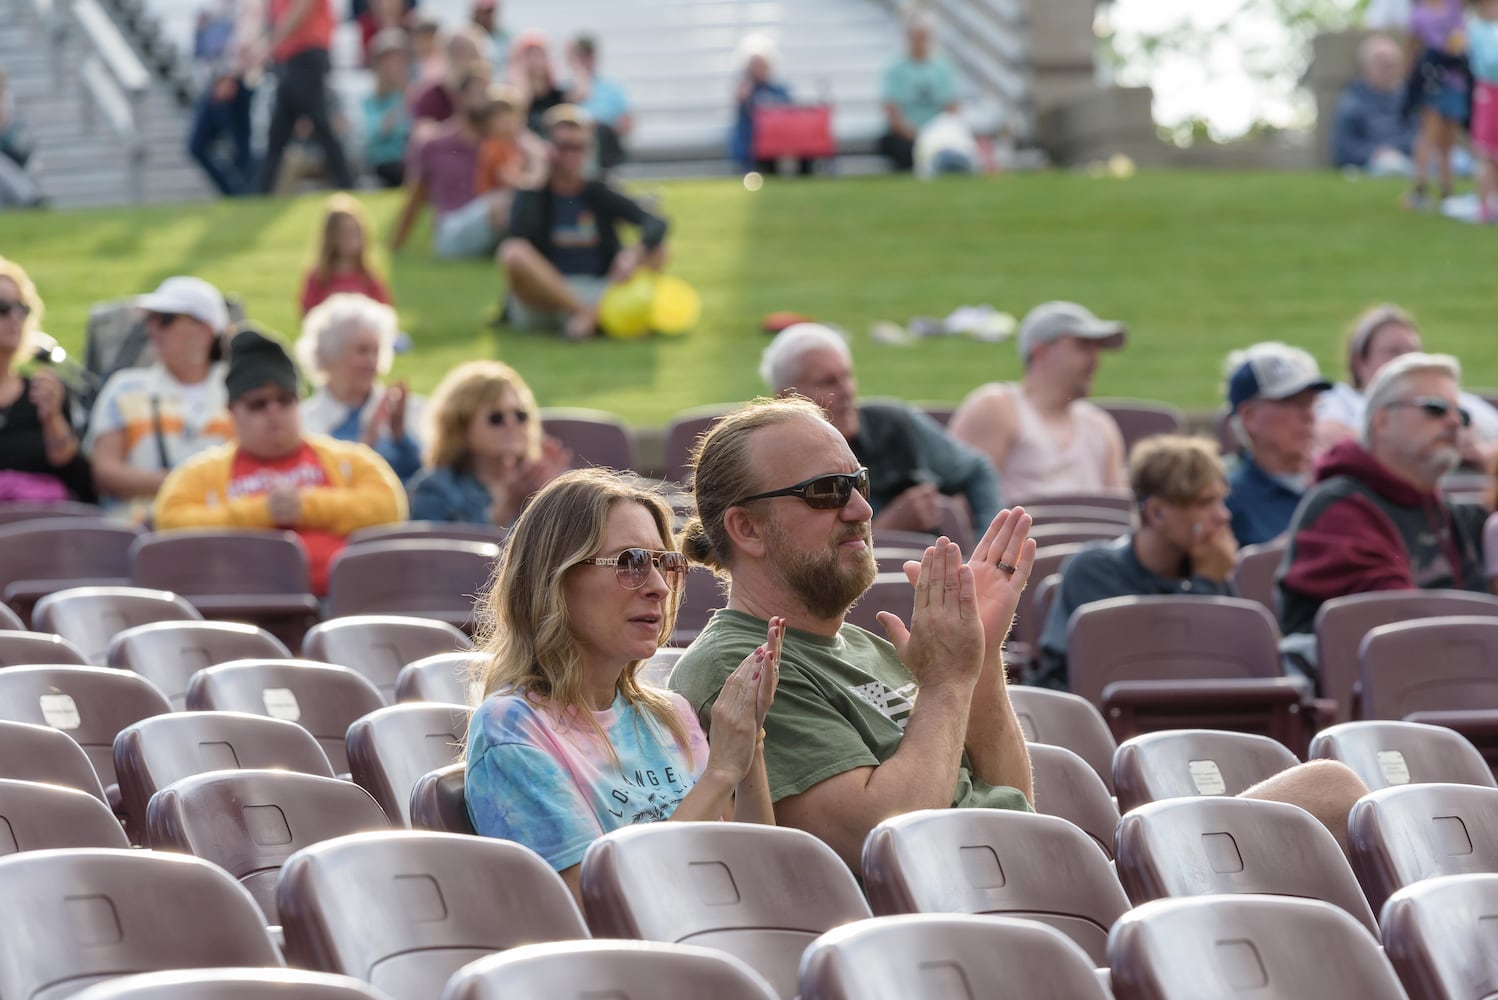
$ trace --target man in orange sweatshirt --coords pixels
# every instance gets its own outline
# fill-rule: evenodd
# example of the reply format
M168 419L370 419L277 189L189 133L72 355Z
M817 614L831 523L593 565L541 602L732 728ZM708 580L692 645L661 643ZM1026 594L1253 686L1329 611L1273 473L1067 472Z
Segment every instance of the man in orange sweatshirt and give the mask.
M287 529L297 533L308 553L313 593L325 594L329 564L353 530L403 520L407 515L406 497L398 478L382 458L366 446L302 432L299 417L298 376L290 356L280 343L250 328L234 336L225 383L237 440L202 453L175 469L164 482L156 500L154 515L157 530L214 528Z

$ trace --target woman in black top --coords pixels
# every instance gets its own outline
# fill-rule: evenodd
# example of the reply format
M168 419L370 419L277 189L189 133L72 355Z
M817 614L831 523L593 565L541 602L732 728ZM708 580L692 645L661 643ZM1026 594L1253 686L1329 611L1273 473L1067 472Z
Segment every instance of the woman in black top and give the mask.
M91 473L70 418L71 408L66 389L54 373L44 370L24 376L16 369L30 357L32 335L39 325L43 307L33 284L20 266L0 256L0 504L9 501L39 502L95 499Z

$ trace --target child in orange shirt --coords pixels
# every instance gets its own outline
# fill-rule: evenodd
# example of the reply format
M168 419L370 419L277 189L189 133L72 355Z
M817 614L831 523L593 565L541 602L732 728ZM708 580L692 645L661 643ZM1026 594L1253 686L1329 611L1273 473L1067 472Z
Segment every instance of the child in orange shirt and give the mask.
M513 86L500 85L491 88L488 115L480 148L474 194L482 196L497 191L512 191L525 185L527 152L522 144L523 119L518 92Z

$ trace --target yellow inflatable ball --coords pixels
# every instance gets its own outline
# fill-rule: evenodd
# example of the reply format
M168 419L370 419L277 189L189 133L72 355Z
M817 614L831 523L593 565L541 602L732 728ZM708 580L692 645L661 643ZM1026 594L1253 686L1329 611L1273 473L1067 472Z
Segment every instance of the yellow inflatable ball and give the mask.
M608 336L620 339L636 339L646 335L651 331L652 307L655 295L655 277L641 269L627 281L612 285L605 291L598 304L598 319L601 330Z
M674 336L686 334L696 326L701 316L702 306L700 296L687 282L674 276L662 275L656 279L654 298L651 305L650 318L650 328L661 334Z

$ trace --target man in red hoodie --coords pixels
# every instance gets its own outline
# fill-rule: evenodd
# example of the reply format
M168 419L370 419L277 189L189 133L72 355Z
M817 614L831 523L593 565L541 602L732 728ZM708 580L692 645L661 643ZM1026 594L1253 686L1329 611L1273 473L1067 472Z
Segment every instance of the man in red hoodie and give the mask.
M1381 369L1368 388L1362 442L1345 441L1328 450L1317 467L1316 482L1298 507L1289 529L1290 545L1278 580L1282 633L1311 633L1320 604L1335 597L1369 591L1444 588L1487 591L1480 546L1485 513L1473 505L1446 503L1437 492L1438 481L1461 462L1461 437L1471 418L1458 402L1460 367L1451 356L1414 353L1401 356Z

